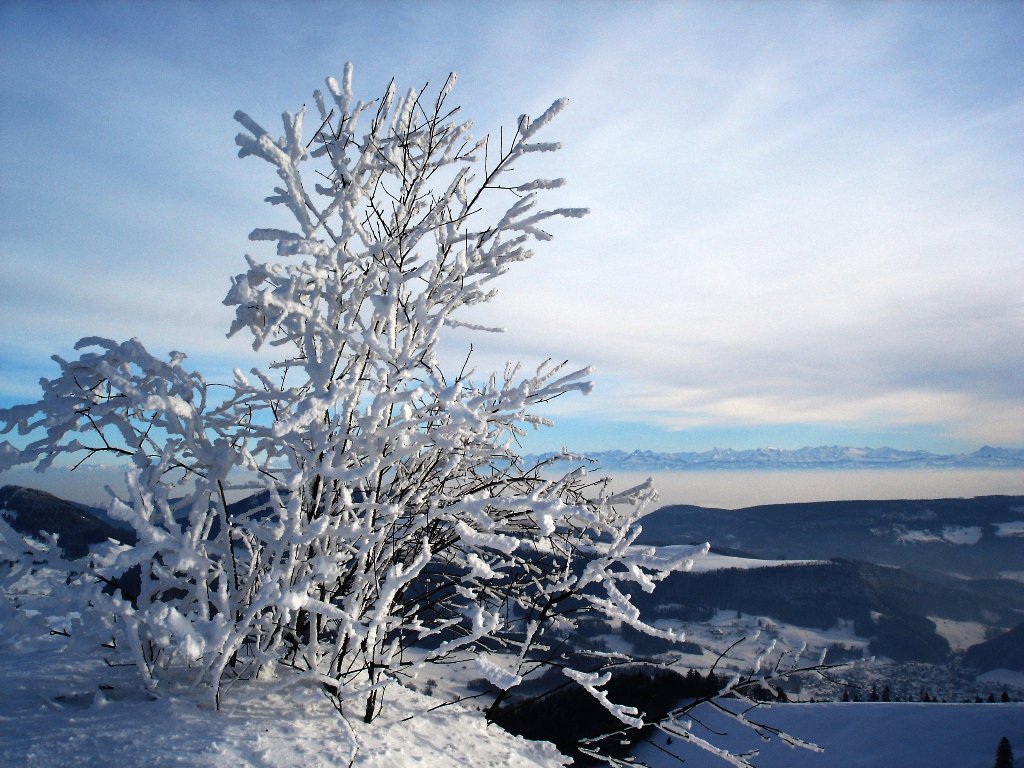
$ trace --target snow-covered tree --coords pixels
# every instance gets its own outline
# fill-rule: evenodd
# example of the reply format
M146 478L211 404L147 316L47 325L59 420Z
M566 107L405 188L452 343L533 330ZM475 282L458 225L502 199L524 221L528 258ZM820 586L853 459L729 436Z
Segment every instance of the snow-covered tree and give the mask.
M445 328L467 326L462 311L493 297L492 281L531 255L531 242L548 240L546 221L584 216L585 209L541 207L543 193L564 181L518 176L532 158L560 147L538 138L567 103L559 100L534 120L524 115L500 141L474 139L449 102L454 75L435 93L389 89L381 99L360 102L353 95L350 69L314 96L315 112L284 113L280 138L240 111L239 155L269 162L279 179L268 201L287 209L294 221L290 229L254 229L249 239L276 245L276 258L246 257L247 269L233 278L225 302L236 310L230 334L249 333L256 348L276 351L269 368L235 372L232 384L215 386L185 367L184 353L158 359L137 340L81 339L78 360L55 359L61 369L37 402L0 411L5 430L29 436L20 448L0 444L0 467L111 455L129 462L126 495L111 498L108 514L133 526L139 543L94 553L91 566L104 585L89 598L116 617L112 630L155 690L186 674L218 703L225 682L288 671L324 687L341 702L357 701L367 721L379 711L383 688L424 663L471 657L487 679L505 690L536 669L577 611L587 610L661 636L675 636L646 626L628 598L629 589L648 589L687 559L666 560L635 544L639 516L654 494L648 484L614 495L579 468L559 477L546 466L525 464L514 449L523 431L551 424L536 409L556 396L589 391L588 372L545 362L528 374L513 364L500 373L478 378L468 364L445 371L437 347ZM599 690L607 677L566 667L565 672L629 724L639 723L638 712L615 707ZM259 502L236 514L228 499L254 493Z

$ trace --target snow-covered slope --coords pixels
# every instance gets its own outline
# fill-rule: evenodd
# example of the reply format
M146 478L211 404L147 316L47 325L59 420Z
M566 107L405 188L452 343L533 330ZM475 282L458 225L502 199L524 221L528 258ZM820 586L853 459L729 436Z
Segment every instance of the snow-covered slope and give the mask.
M752 720L759 720L825 748L821 753L786 746L775 739L766 744L747 729L741 728L705 707L694 713L702 723L726 735L715 735L695 723L694 734L739 751L758 749L761 753L752 761L760 768L886 768L898 766L937 768L992 768L998 741L1005 735L1017 751L1024 749L1024 704L821 703L776 705L749 715ZM678 768L682 756L687 768L719 768L727 764L675 738L669 743L666 734L657 733L650 744L640 745L633 753L654 768Z
M720 554L712 550L701 556L694 556L689 572L707 572L730 569L740 569L745 570L769 567L780 567L821 563L827 561L815 560L789 560L750 558ZM686 550L692 550L693 546L685 545L670 545L657 547L659 555L674 557L686 554Z
M553 768L567 761L549 743L524 741L486 723L480 713L456 706L427 711L440 702L397 685L387 688L384 713L368 726L354 712L344 719L318 689L260 682L230 689L219 711L202 708L186 695L156 699L146 692L131 667L107 667L101 659L70 648L63 637L38 636L41 624L24 635L25 625L4 600L0 620L0 765L45 768L129 766L217 768L302 766L306 768L349 766L356 768L453 768L460 766L515 768Z

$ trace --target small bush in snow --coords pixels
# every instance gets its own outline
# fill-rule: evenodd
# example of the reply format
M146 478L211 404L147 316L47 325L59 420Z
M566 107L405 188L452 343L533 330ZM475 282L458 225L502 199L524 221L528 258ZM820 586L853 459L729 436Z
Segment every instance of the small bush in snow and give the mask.
M583 209L539 207L540 197L563 180L516 178L512 168L560 146L537 138L566 104L560 99L535 120L524 115L500 143L474 140L449 103L454 76L435 94L389 91L377 101L355 100L349 67L341 83L328 78L326 93L316 92L314 113L285 114L280 138L240 111L239 155L269 162L279 179L268 200L287 209L294 221L290 229L255 229L249 239L276 245L276 259L248 258L224 299L236 312L230 333L251 333L254 348L270 347L278 354L266 370L236 371L231 385L215 387L186 366L181 352L159 360L139 342L84 337L78 360L55 359L61 369L37 402L0 411L6 429L34 437L22 448L0 444L0 467L113 454L129 463L127 496L112 498L107 514L133 527L139 543L94 553L91 566L107 587L89 598L116 618L117 643L130 650L151 688L186 673L217 702L225 681L294 669L344 700L360 700L367 721L378 712L382 688L420 664L470 655L488 681L507 690L556 649L574 611L587 610L659 636L672 636L645 626L626 594L630 587L647 590L686 559L664 560L635 544L637 518L654 493L647 484L614 496L578 471L552 478L520 459L513 446L523 430L549 424L535 409L552 398L589 390L588 372L545 363L526 375L515 364L490 377L441 367L437 347L445 327L464 326L462 310L492 298L491 283L515 263L531 257L530 242L551 238L542 227L551 219L583 216ZM637 717L604 698L600 674L565 669L626 723ZM262 502L236 514L227 500L246 491Z

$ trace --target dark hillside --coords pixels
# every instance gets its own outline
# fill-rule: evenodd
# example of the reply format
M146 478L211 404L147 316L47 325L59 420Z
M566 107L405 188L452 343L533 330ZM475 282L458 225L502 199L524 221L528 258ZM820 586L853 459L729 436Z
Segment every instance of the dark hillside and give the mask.
M1019 570L1024 558L1024 536L998 535L1007 531L1000 524L1024 520L1024 496L991 496L965 499L822 502L758 506L734 510L725 510L681 505L664 507L646 516L640 542L650 544L677 544L708 541L717 549L727 547L747 551L766 558L843 558L899 566L930 578L961 577L999 579L1003 571Z
M74 559L85 555L90 547L111 538L128 543L134 543L135 539L131 532L113 526L97 517L94 510L39 490L17 486L9 485L0 488L0 513L18 533L38 537L44 532L59 534L59 545L67 558Z
M550 741L575 760L574 766L606 765L577 751L581 740L610 735L592 744L603 753L624 757L628 754L630 745L642 736L650 735L653 725L643 729L627 728L578 684L567 682L562 673L553 673L535 681L530 690L517 690L491 716L495 722L510 732L528 739ZM620 705L636 707L648 721L662 719L682 698L709 695L719 690L721 684L713 674L708 678L685 676L676 671L646 664L634 664L613 670L611 680L603 689L610 700Z
M1003 621L1012 622L1015 615L1012 605L973 588L970 581L949 585L927 581L901 569L853 561L835 561L827 563L741 570L731 569L699 573L673 573L650 594L640 593L633 595L634 602L645 612L657 612L658 616L688 619L687 608L713 607L769 616L784 622L822 629L833 627L840 619L867 622L872 614L928 616L933 615L963 621L983 621L996 615Z
M980 644L973 646L966 651L963 661L964 665L980 671L986 671L997 668L1024 671L1024 624L1020 624L1006 633Z

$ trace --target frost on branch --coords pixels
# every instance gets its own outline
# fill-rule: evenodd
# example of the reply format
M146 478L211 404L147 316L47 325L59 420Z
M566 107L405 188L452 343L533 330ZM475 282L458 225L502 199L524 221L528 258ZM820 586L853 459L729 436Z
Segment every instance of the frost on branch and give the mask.
M544 229L552 219L582 216L586 210L542 207L542 195L563 181L520 176L535 154L558 150L558 144L536 140L566 104L560 99L535 120L522 116L510 138L476 140L449 101L454 75L434 94L389 89L380 100L356 100L349 68L314 96L314 110L283 114L280 137L240 111L239 155L269 162L278 178L268 202L288 209L292 228L257 228L249 237L256 245L273 244L271 257L249 256L224 298L236 314L229 332L251 334L254 349L273 349L275 361L216 388L184 366L184 354L157 359L137 340L82 339L79 360L63 361L38 402L0 412L5 428L29 437L23 450L3 443L3 466L115 455L130 464L127 495L112 498L108 514L133 526L139 543L94 552L89 566L100 581L88 599L113 616L118 648L129 648L152 690L187 677L218 702L225 683L285 671L322 686L341 702L358 701L367 720L378 713L384 687L425 664L476 656L486 678L507 689L554 658L575 614L587 610L650 632L627 597L633 588L646 590L686 562L660 559L635 543L638 517L654 493L647 484L613 497L579 470L558 478L548 466L527 466L515 452L516 439L527 429L549 424L537 408L557 396L589 391L588 372L546 362L524 375L517 364L489 377L443 369L436 349L444 327L463 325L461 310L491 299L493 281L551 235ZM604 702L598 678L566 671ZM238 513L228 500L250 493L259 502ZM640 716L611 706L628 723Z

